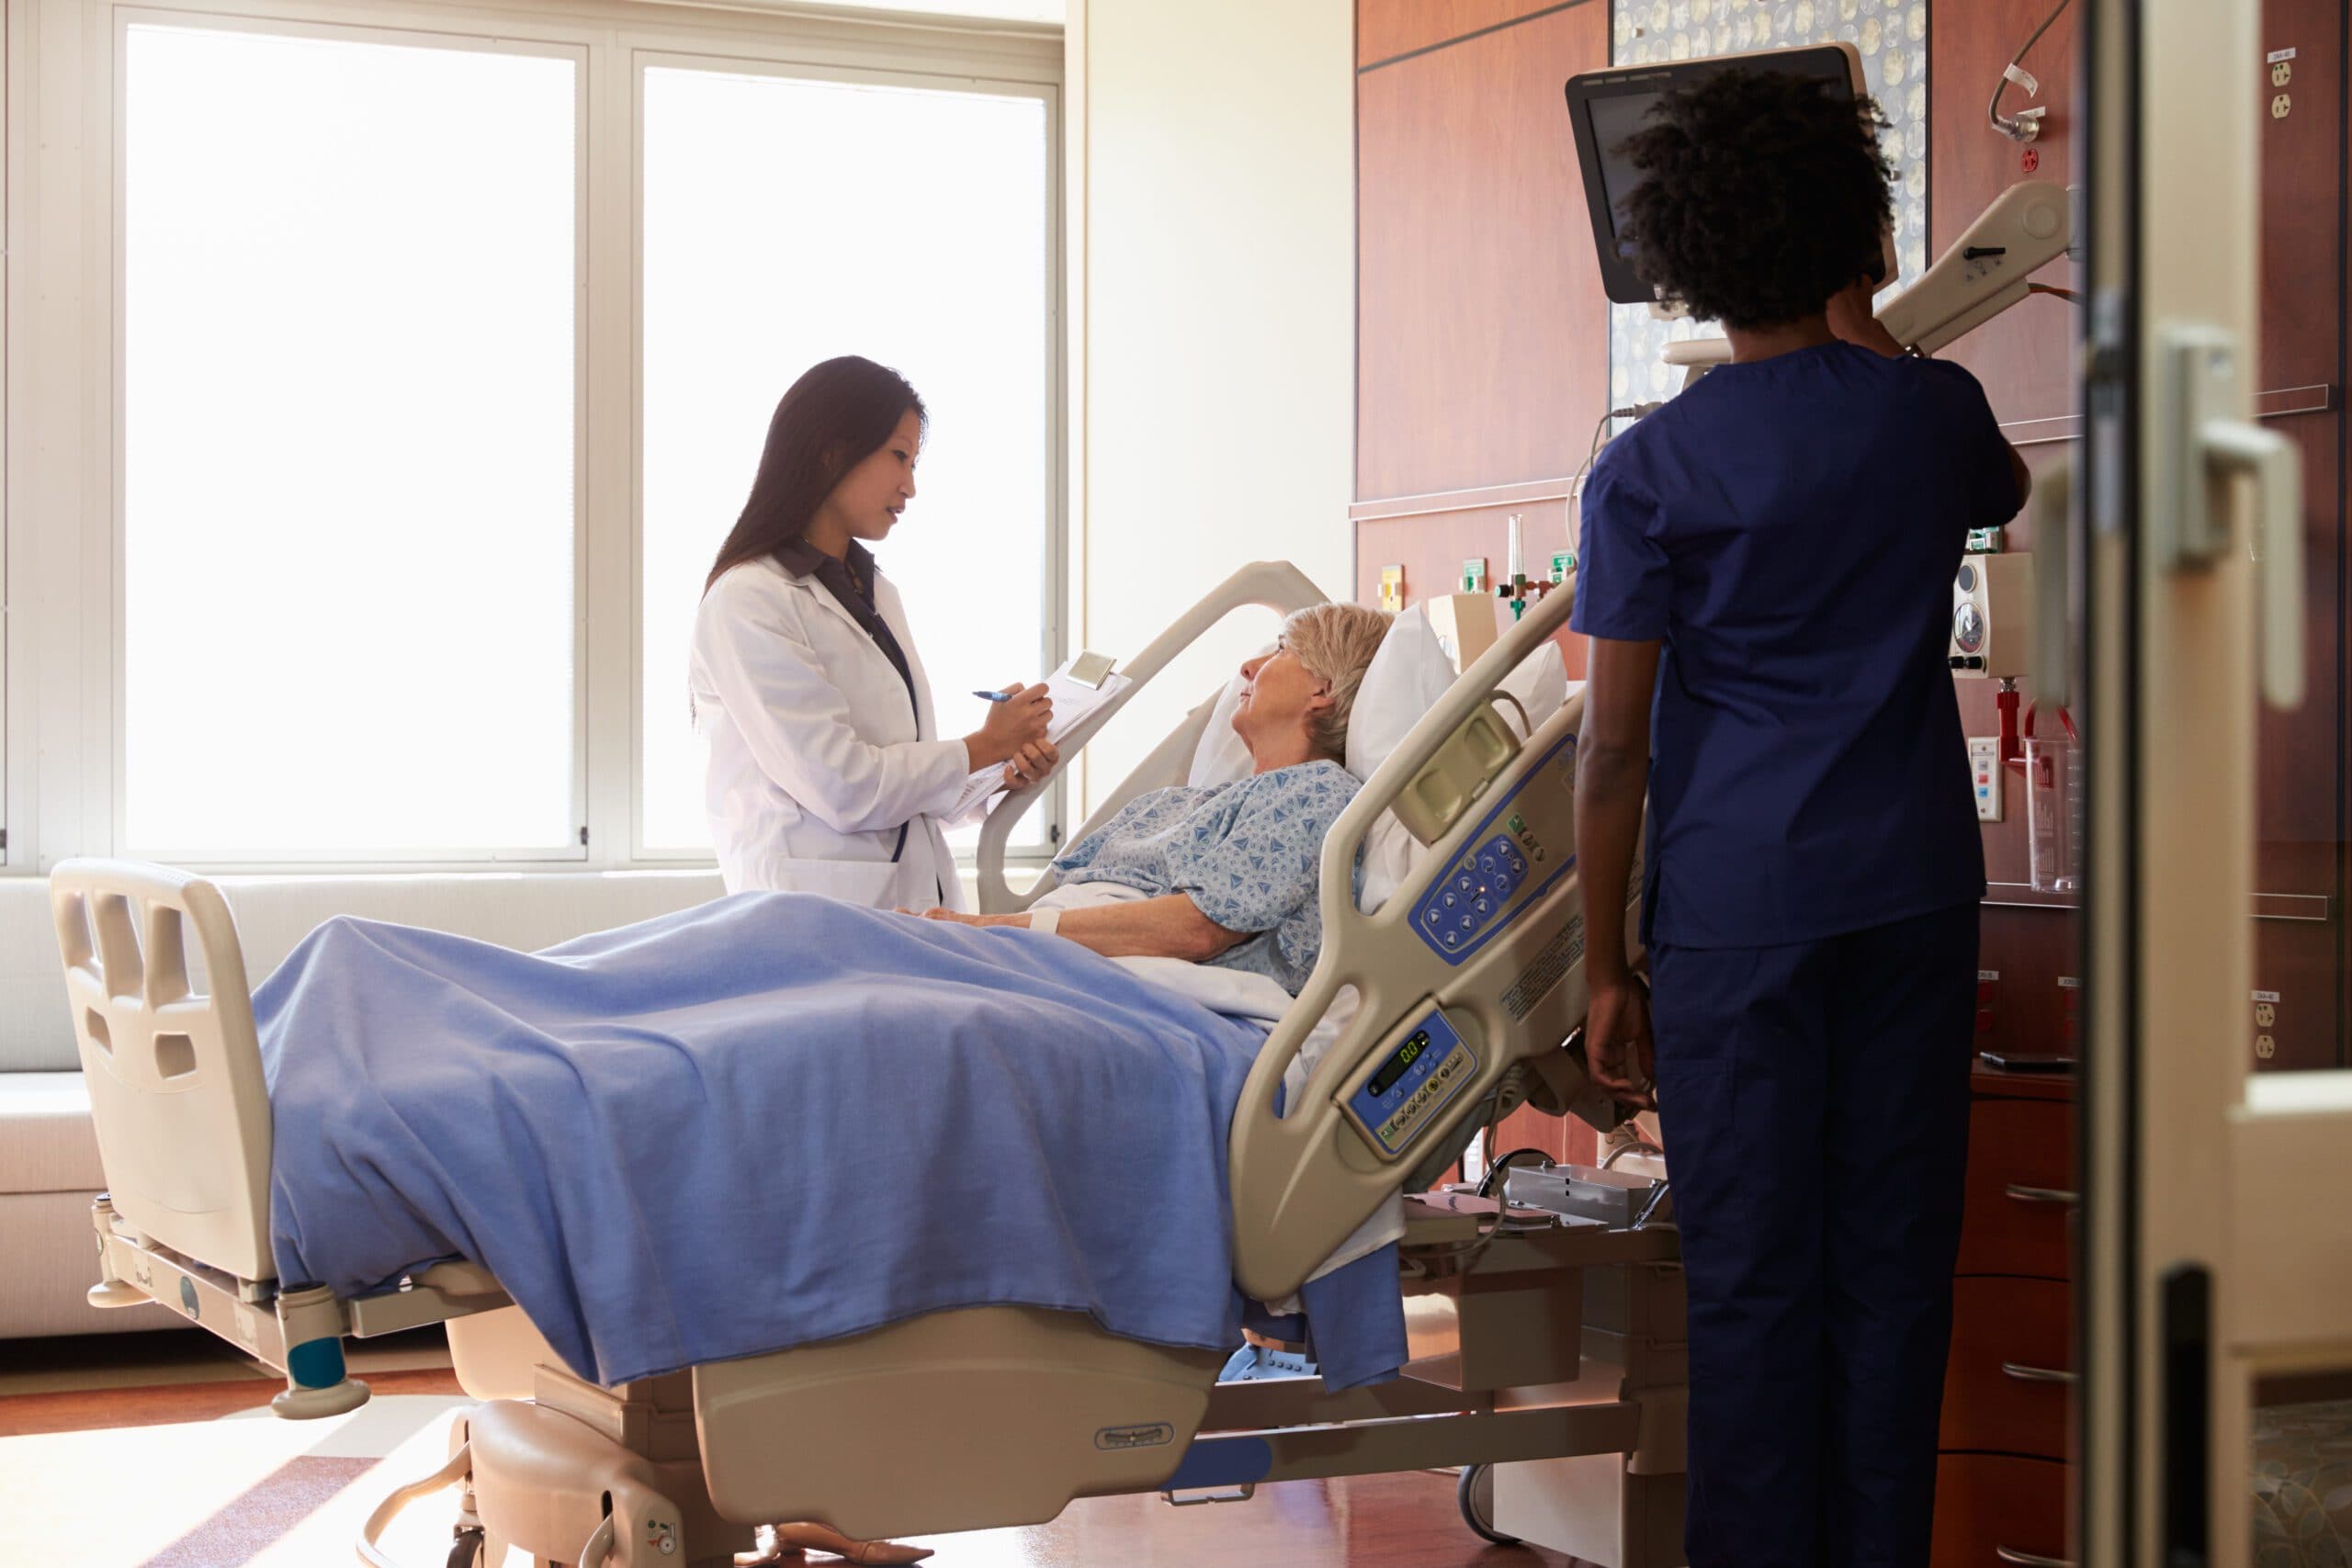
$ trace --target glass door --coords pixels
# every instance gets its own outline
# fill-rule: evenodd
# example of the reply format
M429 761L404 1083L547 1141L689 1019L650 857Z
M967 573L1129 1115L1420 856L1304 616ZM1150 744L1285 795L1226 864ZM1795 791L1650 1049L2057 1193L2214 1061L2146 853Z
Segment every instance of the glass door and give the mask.
M2094 132L2086 168L2093 294L2079 502L2072 518L2087 785L2086 1065L2082 1127L2078 1560L2108 1568L2326 1562L2323 1532L2352 1529L2352 1076L2337 1045L2273 1072L2283 998L2256 977L2263 919L2295 915L2261 885L2278 860L2274 781L2340 767L2340 743L2318 761L2281 755L2282 719L2338 689L2333 625L2316 682L2309 657L2303 480L2308 444L2283 426L2262 349L2265 288L2288 254L2263 265L2266 127L2296 112L2278 100L2282 63L2259 0L2093 0L2085 41ZM2341 828L2330 827L2327 887L2341 901ZM2307 67L2335 72L2341 41L2303 56ZM2324 443L2331 492L2337 443ZM2335 497L2322 510L2335 538Z

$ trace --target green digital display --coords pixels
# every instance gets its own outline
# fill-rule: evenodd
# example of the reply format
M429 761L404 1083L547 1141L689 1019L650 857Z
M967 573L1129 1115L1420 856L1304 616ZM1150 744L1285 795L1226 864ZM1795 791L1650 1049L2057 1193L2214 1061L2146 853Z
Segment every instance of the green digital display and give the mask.
M1398 1082L1431 1043L1428 1030L1420 1030L1410 1036L1368 1082L1367 1089L1374 1098L1383 1096Z

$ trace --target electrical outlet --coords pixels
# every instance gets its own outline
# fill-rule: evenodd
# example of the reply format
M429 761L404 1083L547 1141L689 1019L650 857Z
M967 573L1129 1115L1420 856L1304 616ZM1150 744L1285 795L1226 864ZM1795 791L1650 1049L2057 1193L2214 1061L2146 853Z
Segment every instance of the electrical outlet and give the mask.
M1977 816L1980 821L1997 822L2003 820L2004 782L2000 758L2000 744L1997 738L1969 738L1968 745Z

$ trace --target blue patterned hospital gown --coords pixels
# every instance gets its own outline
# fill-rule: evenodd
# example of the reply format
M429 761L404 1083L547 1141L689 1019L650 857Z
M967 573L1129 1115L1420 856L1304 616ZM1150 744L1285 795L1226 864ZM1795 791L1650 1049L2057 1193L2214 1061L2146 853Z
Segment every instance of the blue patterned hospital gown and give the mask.
M1209 787L1170 787L1141 795L1055 861L1053 869L1064 884L1112 881L1157 896L1185 892L1207 918L1228 930L1257 933L1210 962L1266 976L1296 995L1315 965L1322 935L1317 893L1320 859L1325 836L1361 783L1335 761L1315 761Z

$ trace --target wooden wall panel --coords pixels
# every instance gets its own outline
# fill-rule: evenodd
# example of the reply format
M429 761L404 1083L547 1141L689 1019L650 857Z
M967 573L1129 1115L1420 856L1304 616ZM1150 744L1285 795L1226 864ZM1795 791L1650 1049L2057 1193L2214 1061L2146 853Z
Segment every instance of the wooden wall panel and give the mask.
M2263 891L2327 896L2331 919L2324 924L2267 920L2257 922L2255 986L2278 996L2266 1026L2250 1003L2242 1046L2260 1070L2326 1069L2347 1062L2347 1004L2345 818L2347 741L2340 722L2347 649L2344 586L2345 415L2339 409L2271 418L2267 426L2297 442L2304 464L2307 699L2293 715L2257 709L2258 886ZM2346 375L2342 310L2347 260L2342 246L2346 164L2343 108L2344 8L2340 0L2267 0L2261 52L2294 50L2284 85L2273 85L2267 59L2248 60L2247 69L2262 71L2262 255L2257 384L2265 389L2335 387L2329 401L2340 406ZM2286 113L2267 112L2281 95Z
M2290 110L2283 118L2263 115L2260 147L2263 163L2259 387L2274 389L2337 382L2342 378L2338 321L2343 269L2339 250L2344 148L2341 141L2343 0L2268 0L2264 8L2263 51L2294 49L2284 88L2263 83L2262 103L2285 94ZM2265 70L2261 60L2248 60L2248 71Z
M2245 1050L2265 1032L2272 1042L2264 1067L2331 1066L2339 1059L2345 997L2343 817L2347 740L2337 721L2348 649L2343 623L2342 413L2318 411L2267 421L2301 447L2307 479L2307 702L2295 715L2258 714L2258 890L2328 898L2328 924L2264 919L2256 923L2257 987L2280 994L2274 1029L2257 1030L2249 1006ZM2342 9L2335 0L2268 0L2264 51L2294 47L2288 115L2265 118L2263 333L2259 383L2265 389L2341 386L2342 191ZM1930 251L1946 248L2000 188L2022 176L2025 150L1987 128L1981 107L2003 64L2047 11L2041 0L1984 0L1934 8ZM1954 345L1949 355L1977 373L2005 423L2064 418L2075 412L2071 306L2036 298ZM1983 930L1987 968L2005 969L1996 1034L2015 1050L2058 1050L2048 1008L2014 994L2012 970L2038 993L2054 972L2074 970L2079 927L2067 913L1987 908ZM2075 20L2070 13L2039 43L2026 63L2043 82L2044 133L2033 146L2040 179L2074 179ZM2006 821L1984 828L1993 897L2029 878L2023 781L2007 779ZM1992 683L1962 680L1958 685L1965 731L1976 737L1998 732ZM2037 472L2059 457L2080 460L2071 443L2028 448ZM2035 547L2030 520L2011 526L2011 548ZM2078 284L2072 263L2041 273L2044 281ZM2242 68L2267 71L2258 57Z
M1405 566L1408 604L1458 590L1461 565L1466 558L1485 556L1494 580L1498 581L1507 563L1510 514L1521 514L1526 567L1531 575L1542 576L1554 551L1566 548L1566 502L1558 498L1405 516L1360 520L1356 525L1356 593L1359 603L1377 604L1382 570L1392 563ZM1571 680L1584 679L1585 638L1563 632L1559 639Z
M1555 7L1558 0L1359 0L1356 10L1357 62L1362 68L1415 51L1426 50Z
M2034 104L2049 106L2040 139L2027 149L1993 130L1984 110L2006 64L2051 10L2050 0L1966 0L1965 4L1939 4L1930 7L1929 258L1948 248L1996 195L2023 177L2065 185L2073 181L2079 101L2075 77L2080 7L2071 6L2035 46L2024 63L2042 84L2039 98L2029 99L2014 86L2004 102L2006 112ZM2054 298L2036 296L1951 346L1945 356L1965 365L1984 382L1997 416L2005 422L2064 416L2075 412L2073 305ZM2063 258L2036 276L2041 281L2073 288L2083 284L2082 269ZM2030 175L2023 167L2030 152L2039 167Z
M1994 904L1983 911L1979 955L1980 973L1998 975L1980 995L1979 1048L2032 1055L2076 1055L2079 1040L2069 1025L2068 992L2060 980L2080 978L2078 921L2073 909L2009 907Z
M1584 2L1360 74L1358 90L1359 231L1358 500L1373 500L1567 477L1580 461L1608 391L1607 315L1561 88L1566 77L1608 61L1607 0Z

